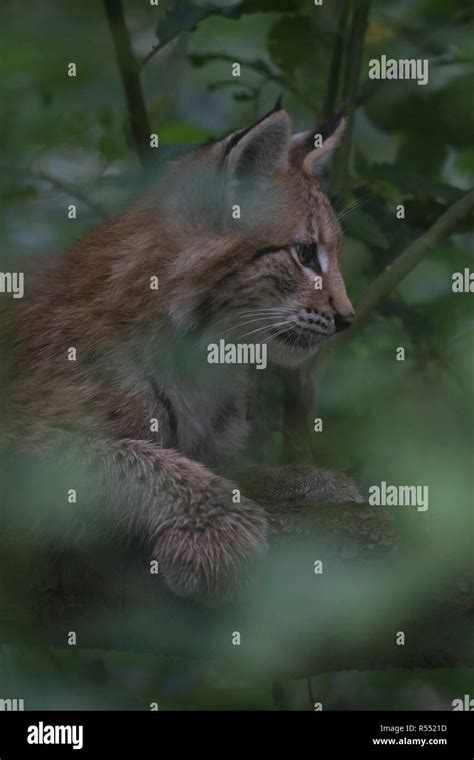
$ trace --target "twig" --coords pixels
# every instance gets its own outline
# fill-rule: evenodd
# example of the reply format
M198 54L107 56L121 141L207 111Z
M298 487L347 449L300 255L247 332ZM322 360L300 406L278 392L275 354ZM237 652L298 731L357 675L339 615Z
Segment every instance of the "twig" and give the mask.
M121 0L104 0L104 5L115 49L119 69L127 103L130 129L134 145L142 165L145 170L149 169L154 157L150 144L150 135L151 131L147 112L139 77L139 70L132 49L127 29Z
M388 293L394 289L415 267L427 254L431 250L456 228L468 215L474 211L474 188L446 210L428 230L416 240L385 269L368 288L362 301L357 310L357 317L354 327L359 327L366 323L372 312ZM348 334L352 334L352 330Z
M445 211L429 229L418 238L390 264L384 270L370 285L361 302L356 309L356 321L349 331L334 338L320 352L314 365L313 378L316 387L320 385L325 374L330 359L339 348L354 336L355 332L367 323L372 313L388 294L396 288L400 283L433 248L455 229L458 224L474 211L474 188Z
M241 56L236 57L235 55L223 53L213 53L203 54L195 53L190 55L190 59L200 64L208 63L208 61L217 60L233 62L239 60L242 67L247 67L266 77L270 81L277 83L300 100L310 110L314 113L319 111L319 106L304 94L292 81L282 74L273 70L263 59L249 60L242 60Z
M152 48L137 65L138 70L140 73L143 68L154 56L178 37L180 33L178 33L170 38L166 38L152 47Z
M186 25L181 29L160 39L159 41L145 56L138 65L140 71L156 54L170 43L176 39L184 32L194 31L199 24L206 19L214 15L230 19L239 19L244 10L242 2L238 2L233 5L223 8L219 8L211 6L202 7L199 17L193 21L191 25Z
M311 429L307 423L311 416L309 411L313 403L313 380L310 364L297 369L288 369L280 368L279 373L282 383L283 427L285 431L284 442L284 463L312 461L312 442Z

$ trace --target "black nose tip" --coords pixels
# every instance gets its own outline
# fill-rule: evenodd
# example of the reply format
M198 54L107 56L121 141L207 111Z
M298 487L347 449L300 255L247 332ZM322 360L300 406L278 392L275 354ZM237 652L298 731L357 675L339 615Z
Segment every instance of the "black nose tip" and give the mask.
M346 315L342 315L338 313L334 314L335 329L336 333L342 332L350 327L353 322L355 317L355 313L350 313Z

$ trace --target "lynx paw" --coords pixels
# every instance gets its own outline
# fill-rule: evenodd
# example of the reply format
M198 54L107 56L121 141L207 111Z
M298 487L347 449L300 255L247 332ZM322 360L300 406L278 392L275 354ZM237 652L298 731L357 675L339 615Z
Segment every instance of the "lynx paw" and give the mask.
M195 503L185 510L173 514L164 522L157 535L153 553L163 569L164 581L177 596L204 603L226 602L235 597L239 586L245 578L249 567L267 547L267 520L261 507L242 497L241 503L233 503L234 485L225 481L218 481Z

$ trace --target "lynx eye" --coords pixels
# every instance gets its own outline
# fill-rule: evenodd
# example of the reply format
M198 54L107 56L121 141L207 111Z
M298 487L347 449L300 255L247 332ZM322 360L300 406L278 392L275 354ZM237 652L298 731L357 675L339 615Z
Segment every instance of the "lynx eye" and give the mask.
M318 255L318 247L317 243L306 244L298 243L293 246L295 252L300 263L304 266L312 268L315 272L320 272L320 267Z

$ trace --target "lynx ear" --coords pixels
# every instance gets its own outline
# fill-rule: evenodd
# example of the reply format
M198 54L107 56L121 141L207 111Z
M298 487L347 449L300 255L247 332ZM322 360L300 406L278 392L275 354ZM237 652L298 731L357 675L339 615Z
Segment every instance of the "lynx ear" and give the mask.
M342 105L337 112L322 124L314 131L298 134L293 137L290 151L290 155L292 163L302 169L305 173L315 175L320 167L330 156L342 136L346 123L345 112L346 106Z
M265 116L253 126L230 135L224 143L225 149L225 160L228 172L236 178L242 178L246 176L269 176L279 169L283 168L289 164L289 152L292 128L290 118L285 110L278 108Z

